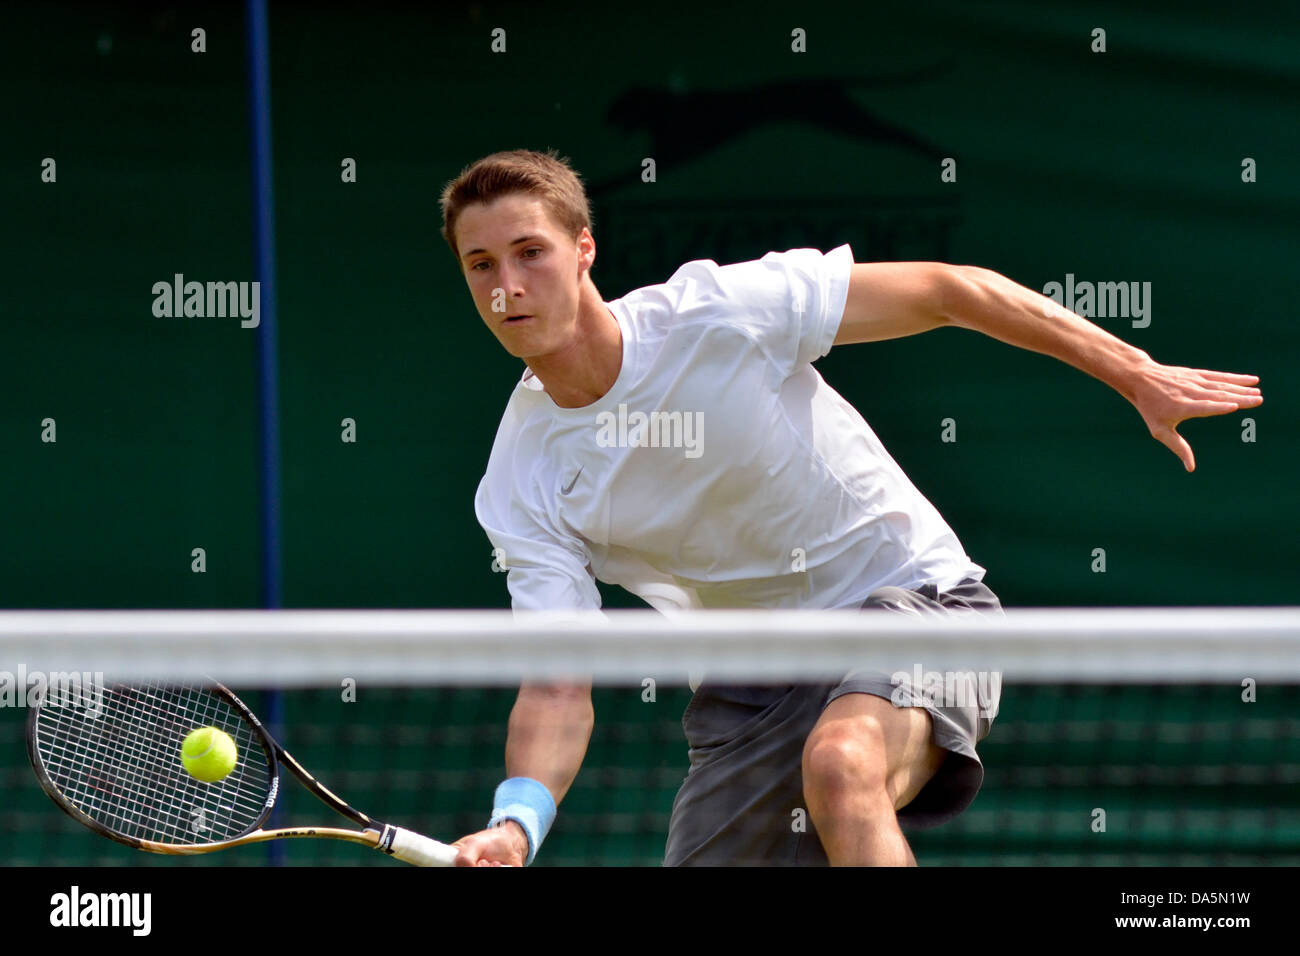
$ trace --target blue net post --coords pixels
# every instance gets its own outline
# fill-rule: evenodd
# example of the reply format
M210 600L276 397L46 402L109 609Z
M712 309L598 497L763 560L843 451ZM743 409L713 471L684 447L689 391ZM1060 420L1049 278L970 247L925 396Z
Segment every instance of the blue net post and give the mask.
M269 75L270 68L266 0L246 0L249 117L250 131L253 241L255 278L260 284L261 304L257 343L260 425L259 433L263 570L263 606L268 609L282 608L282 554L277 318ZM265 715L273 737L281 737L283 697L273 689L265 697ZM269 864L282 865L286 851L281 840L267 843ZM279 807L271 817L270 826L279 826Z

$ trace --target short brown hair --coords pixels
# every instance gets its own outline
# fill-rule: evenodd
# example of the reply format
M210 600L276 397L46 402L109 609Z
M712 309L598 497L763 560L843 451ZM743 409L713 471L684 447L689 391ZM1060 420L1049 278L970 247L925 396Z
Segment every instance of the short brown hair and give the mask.
M545 153L520 149L494 153L471 164L444 187L440 201L443 218L442 234L458 261L460 257L454 234L456 222L462 210L471 203L487 204L505 195L522 192L530 194L541 200L551 218L575 240L583 228L591 226L590 205L580 177L569 165L567 159L550 150Z

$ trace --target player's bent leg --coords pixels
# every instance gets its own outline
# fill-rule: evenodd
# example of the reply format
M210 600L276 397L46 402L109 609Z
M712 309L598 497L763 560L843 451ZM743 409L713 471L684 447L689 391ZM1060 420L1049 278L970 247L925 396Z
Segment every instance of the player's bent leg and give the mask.
M831 865L917 865L899 825L896 811L909 803L935 774L947 753L933 742L932 716L922 707L897 707L889 700L866 693L848 693L836 698L825 708L803 749L803 785L809 813Z

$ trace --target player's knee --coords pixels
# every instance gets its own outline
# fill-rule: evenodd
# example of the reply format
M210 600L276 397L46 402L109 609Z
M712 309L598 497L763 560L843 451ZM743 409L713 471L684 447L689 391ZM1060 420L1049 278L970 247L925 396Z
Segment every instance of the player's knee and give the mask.
M884 730L878 721L870 717L862 717L845 726L837 726L816 731L805 746L803 757L804 790L829 799L848 793L858 796L865 794L887 795L887 785Z

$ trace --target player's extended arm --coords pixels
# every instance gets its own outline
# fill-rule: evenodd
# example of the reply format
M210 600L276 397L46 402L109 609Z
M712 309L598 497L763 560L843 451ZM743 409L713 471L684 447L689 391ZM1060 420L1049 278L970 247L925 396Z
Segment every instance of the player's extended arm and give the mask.
M1262 404L1257 376L1162 365L1152 360L1147 353L1128 344L1048 298L988 269L928 262L854 264L849 292L835 344L873 341L907 336L948 324L974 330L1015 346L1052 356L1108 384L1135 406L1152 436L1176 454L1190 473L1196 467L1191 447L1174 429L1187 418L1218 415Z
M505 758L507 777L528 777L545 784L558 806L575 779L584 758L594 724L590 682L561 684L523 684L509 718ZM522 864L528 853L528 843L523 829L514 820L508 820L501 826L466 837L456 843L462 850L458 865Z
M532 777L546 785L558 806L574 781L584 759L594 724L591 686L589 682L578 684L523 684L509 719L505 759L508 776Z

